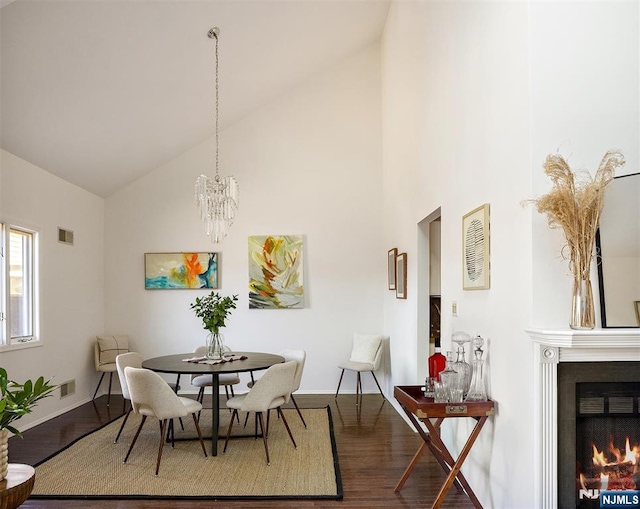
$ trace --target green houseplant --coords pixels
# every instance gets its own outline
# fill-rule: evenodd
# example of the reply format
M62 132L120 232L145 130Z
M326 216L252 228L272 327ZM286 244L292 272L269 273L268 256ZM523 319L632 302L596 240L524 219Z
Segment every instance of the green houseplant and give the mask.
M38 401L50 395L57 386L50 384L50 380L46 381L41 375L35 382L28 380L21 384L9 379L7 372L4 368L0 367L0 481L6 477L8 469L8 448L7 444L9 432L22 437L22 433L11 424L32 411Z
M219 329L226 326L226 319L230 316L231 310L236 308L236 303L238 299L238 295L228 296L223 296L218 293L212 291L212 293L201 298L196 298L195 302L190 305L190 309L194 310L196 316L202 319L204 329L210 332L207 338L207 350L206 354L208 358L217 359L221 359L224 351L224 340Z

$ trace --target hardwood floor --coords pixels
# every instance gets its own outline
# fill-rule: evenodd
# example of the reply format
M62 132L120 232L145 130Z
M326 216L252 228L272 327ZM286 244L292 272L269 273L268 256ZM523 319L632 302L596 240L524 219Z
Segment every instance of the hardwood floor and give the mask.
M171 507L176 509L222 507L227 508L322 508L333 507L364 508L428 508L436 497L445 476L441 468L428 452L424 454L400 493L395 493L394 488L421 443L420 437L411 430L389 402L382 403L380 395L364 395L361 412L357 411L354 395L340 395L336 401L332 395L297 395L296 399L300 407L315 408L330 405L333 417L335 435L343 484L344 499L340 501L330 500L199 501L161 500L29 500L19 507L26 509L116 508L120 509L141 508L150 509ZM9 441L9 460L13 463L34 464L46 458L77 438L97 428L122 414L123 402L121 397L112 395L110 407L106 406L107 397L103 396L72 411L24 432L24 440L13 436ZM462 509L474 507L466 496L452 488L441 507Z

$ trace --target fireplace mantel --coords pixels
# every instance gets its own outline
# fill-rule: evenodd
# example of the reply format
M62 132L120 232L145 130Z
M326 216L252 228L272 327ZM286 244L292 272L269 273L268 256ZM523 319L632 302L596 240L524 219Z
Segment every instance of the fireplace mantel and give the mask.
M530 329L525 330L536 346L535 356L533 396L535 425L534 440L534 449L537 453L534 469L534 506L543 509L554 509L558 507L557 420L557 372L558 362L589 362L640 361L640 328L626 329L562 330Z

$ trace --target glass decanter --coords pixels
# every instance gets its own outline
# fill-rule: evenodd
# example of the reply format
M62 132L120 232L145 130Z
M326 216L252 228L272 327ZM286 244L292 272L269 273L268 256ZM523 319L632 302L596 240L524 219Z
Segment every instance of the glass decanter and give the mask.
M482 357L484 353L482 347L484 343L484 339L477 335L473 340L473 344L475 347L473 365L473 370L470 388L465 400L466 401L487 401L486 380L485 381L486 371Z
M463 347L459 347L457 351L457 358L452 367L459 375L459 383L464 395L468 395L467 394L471 385L472 377L472 366L465 361L465 351Z
M456 389L460 386L458 373L453 367L454 363L453 358L453 352L447 350L446 355L446 365L444 370L440 372L440 379L443 384L446 388L447 395L450 395L452 390ZM447 398L450 400L450 397Z

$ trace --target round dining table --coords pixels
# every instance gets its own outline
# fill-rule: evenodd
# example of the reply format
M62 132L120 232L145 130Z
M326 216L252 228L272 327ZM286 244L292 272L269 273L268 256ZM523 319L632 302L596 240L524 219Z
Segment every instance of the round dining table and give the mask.
M244 357L246 358L214 364L191 362L185 361L194 357L194 353L175 354L148 359L142 362L142 367L160 373L168 373L180 375L212 375L212 455L217 457L217 444L219 437L219 375L227 373L252 372L266 369L273 365L285 362L284 357L275 354L256 352L226 352L224 356Z

